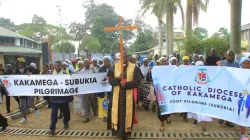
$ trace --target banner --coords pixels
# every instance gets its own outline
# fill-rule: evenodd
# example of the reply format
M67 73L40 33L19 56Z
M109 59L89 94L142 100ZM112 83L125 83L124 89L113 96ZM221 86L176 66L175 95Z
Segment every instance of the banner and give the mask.
M98 93L103 92L110 92L112 88L109 84L107 80L103 81L106 76L106 73L96 73L94 74L61 75L29 75L31 76L25 75L10 75L2 76L0 77L2 82L7 90L9 94L9 96L66 96L80 94Z
M221 119L225 120L244 126L250 127L250 82L250 70L246 69L233 68L221 67L216 66L212 67L180 66L181 67L171 66L159 66L153 68L153 80L161 115L168 114L179 112L190 112Z

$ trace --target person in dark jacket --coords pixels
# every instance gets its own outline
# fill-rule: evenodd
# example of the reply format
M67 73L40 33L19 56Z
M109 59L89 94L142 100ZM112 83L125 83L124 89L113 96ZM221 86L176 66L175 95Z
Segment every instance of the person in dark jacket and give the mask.
M217 49L213 48L212 47L211 52L212 53L210 57L209 55L206 59L206 65L209 66L217 66L216 62L217 62L221 60L220 57L216 55L216 50Z
M109 69L111 66L112 62L112 58L107 56L106 56L103 58L104 64L98 71L100 73L107 73ZM105 93L101 93L97 94L98 98L99 111L99 115L100 113L101 115L100 110L106 107L103 107L103 103L105 100L102 102L99 101L103 99L100 98L105 98L106 95L107 99L108 100L109 100L111 93L112 92L109 92ZM106 112L105 116L100 116L98 117L103 117L103 121L106 122L107 122L107 114ZM106 76L103 80L103 81L107 81L107 80Z
M51 118L50 129L46 134L53 135L51 136L55 135L55 132L57 120L58 109L61 109L63 114L64 131L65 130L69 128L69 124L68 123L70 120L70 114L69 101L70 103L73 99L73 96L51 96L50 98L52 110L51 114ZM61 61L56 61L55 64L55 70L53 71L53 75L67 74L62 69L62 65Z
M4 116L3 117L1 113L0 115L0 128L1 126L0 132L4 131L4 129L5 131L8 126L8 123L6 118Z
M10 96L8 96L8 94L7 89L6 91L3 87L3 91L6 97L6 107L7 113L10 113L11 112L10 107ZM10 64L7 64L6 67L6 72L5 70L4 75L13 75L14 73ZM19 106L19 110L20 108L20 100L18 96L13 96L17 102Z

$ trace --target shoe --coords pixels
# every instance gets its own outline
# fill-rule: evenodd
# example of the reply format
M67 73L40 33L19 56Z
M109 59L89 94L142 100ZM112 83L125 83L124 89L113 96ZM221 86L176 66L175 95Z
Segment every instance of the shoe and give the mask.
M46 135L54 136L55 134L55 130L50 130L46 132Z
M69 125L67 124L65 125L64 125L63 129L65 130L69 129Z
M223 124L224 122L224 120L219 119L218 122L219 124Z
M229 127L231 127L231 128L235 126L233 123L229 122L226 121L225 124L226 125Z
M89 122L91 120L87 118L83 120L84 125L85 124Z
M94 113L94 116L97 116L98 114L99 113Z
M27 122L28 120L25 118L23 118L20 122L20 124L23 124Z
M2 126L0 130L0 132L1 132L5 130L6 130L6 129L8 125L6 126Z
M6 112L8 113L7 114L11 112L10 110Z
M39 108L36 110L35 111L36 117L40 116L40 112Z
M107 118L105 116L103 119L103 122L107 122Z
M240 140L249 140L249 139L246 135L242 135L240 138Z

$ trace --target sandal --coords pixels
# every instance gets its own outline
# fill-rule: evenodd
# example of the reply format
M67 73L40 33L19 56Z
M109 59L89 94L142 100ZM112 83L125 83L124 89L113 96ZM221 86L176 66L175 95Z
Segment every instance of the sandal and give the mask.
M160 132L164 132L165 130L164 126L163 125L160 129Z
M84 125L85 124L89 122L91 120L87 118L83 120Z
M204 129L203 128L202 133L204 136L209 136L210 135L209 131L208 133L206 129Z

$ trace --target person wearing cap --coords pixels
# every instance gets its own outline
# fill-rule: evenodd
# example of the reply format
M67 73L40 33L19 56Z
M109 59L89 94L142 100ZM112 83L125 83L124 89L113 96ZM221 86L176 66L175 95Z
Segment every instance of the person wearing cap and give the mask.
M26 115L27 117L27 112L28 112L30 107L33 107L35 109L35 113L37 117L40 115L40 110L36 107L34 105L34 98L29 96L20 96L20 112L22 113L23 117L23 119L19 122L22 124L27 122L28 121ZM26 66L25 63L25 59L23 58L18 58L17 61L17 65L18 67L16 71L15 70L15 74L20 75L28 75L28 71Z
M2 93L3 91L6 97L6 107L7 113L10 113L11 112L10 107L10 96L7 95L9 94L8 91L3 88L3 89ZM6 66L6 70L3 75L14 75L14 72L13 72L11 64L7 64ZM20 110L20 100L18 96L13 96L17 103L18 103L19 108Z
M35 63L30 63L30 66L27 67L28 73L29 71L32 75L36 75L40 74L40 70L38 69L37 68L37 67ZM35 96L37 101L38 101L41 99L37 96Z
M98 100L99 114L98 112L99 118L103 118L103 122L107 122L107 111L109 99L111 95L111 92L105 92L107 93L102 92L104 93L99 93L97 94ZM108 56L104 56L103 58L104 64L98 71L98 73L107 73L109 70L112 64L112 58ZM103 81L107 81L108 79L105 77L103 80Z
M189 65L189 56L183 56L182 61L182 65Z
M75 74L84 74L85 73L84 66L84 62L79 60L77 63L78 67L79 68L75 70ZM84 94L79 94L81 95L75 95L78 96L81 100L81 104L82 102L81 107L82 112L80 113L82 113L81 116L85 116L84 104L83 95Z

